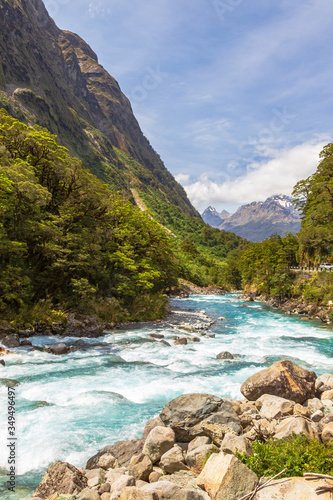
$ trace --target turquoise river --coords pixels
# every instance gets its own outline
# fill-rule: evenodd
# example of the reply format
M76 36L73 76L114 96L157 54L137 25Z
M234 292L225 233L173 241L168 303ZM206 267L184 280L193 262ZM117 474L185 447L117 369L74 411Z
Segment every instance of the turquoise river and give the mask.
M6 487L8 464L7 387L0 386L1 397L0 428L1 435L0 458L0 497L5 500L29 497L39 482L48 465L56 460L66 461L76 466L84 466L87 460L104 446L125 439L140 437L145 423L149 418L157 415L168 401L184 393L200 392L241 399L240 384L254 373L278 360L287 358L304 367L320 374L333 371L333 333L319 322L302 321L299 317L284 315L259 302L246 303L233 294L204 296L194 295L187 299L173 300L170 306L197 311L203 310L216 321L209 333L215 333L215 338L201 337L201 342L175 346L170 337L181 333L161 325L137 329L110 331L98 339L85 339L90 348L59 356L25 348L12 349L13 353L5 357L6 367L0 366L2 378L14 379L20 382L16 389L16 492L9 492ZM78 339L51 337L31 337L32 345L41 346L62 341L71 344ZM217 360L216 355L222 351L237 353L239 357L233 360ZM164 334L171 347L153 340L148 335L153 332ZM220 316L226 317L227 321L217 321Z

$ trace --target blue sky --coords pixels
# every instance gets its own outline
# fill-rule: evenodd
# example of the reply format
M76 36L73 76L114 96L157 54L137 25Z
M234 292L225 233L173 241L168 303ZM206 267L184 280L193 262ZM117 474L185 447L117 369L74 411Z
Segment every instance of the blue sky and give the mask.
M290 194L294 183L314 172L318 163L318 155L323 146L333 140L332 106L333 56L333 3L325 0L195 0L45 0L46 7L60 28L76 32L87 41L98 55L100 63L114 76L129 99L143 131L170 171L185 188L193 204L200 211L211 205L233 211L241 204L262 200L277 193Z

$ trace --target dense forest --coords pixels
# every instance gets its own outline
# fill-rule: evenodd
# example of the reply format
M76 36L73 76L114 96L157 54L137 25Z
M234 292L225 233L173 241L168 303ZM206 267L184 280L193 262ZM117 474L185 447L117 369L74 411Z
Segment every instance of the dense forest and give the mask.
M178 269L166 232L156 223L121 196L109 190L108 186L83 167L81 161L70 156L45 129L30 127L9 116L5 111L0 111L0 261L1 271L0 294L0 314L2 318L12 319L18 316L26 320L41 310L50 309L56 315L58 311L76 310L87 313L96 313L104 319L113 320L128 318L135 319L141 316L143 310L146 317L157 317L164 314L165 301L160 294L177 283Z

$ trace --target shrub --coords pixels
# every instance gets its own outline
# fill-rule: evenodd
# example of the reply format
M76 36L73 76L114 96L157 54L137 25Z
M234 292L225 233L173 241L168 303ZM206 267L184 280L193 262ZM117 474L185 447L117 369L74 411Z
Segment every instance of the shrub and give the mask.
M279 473L285 468L288 468L281 477L303 476L303 473L309 472L332 475L333 471L333 442L322 444L315 440L310 440L304 435L296 436L295 434L288 440L278 440L270 439L266 443L262 443L255 441L252 446L253 454L250 456L236 452L236 456L246 465L259 476L273 476Z

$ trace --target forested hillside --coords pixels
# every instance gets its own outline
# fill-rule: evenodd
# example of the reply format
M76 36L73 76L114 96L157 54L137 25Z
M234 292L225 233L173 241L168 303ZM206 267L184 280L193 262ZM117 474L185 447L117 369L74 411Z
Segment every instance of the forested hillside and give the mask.
M0 316L5 319L20 317L24 320L37 318L39 309L52 315L52 309L59 311L77 310L86 313L96 313L99 317L109 320L155 318L164 315L165 300L159 294L177 283L178 269L166 232L156 223L120 195L110 191L109 187L84 168L81 161L70 156L64 147L58 145L54 137L44 129L30 127L13 119L3 109L0 113L0 266L1 270L0 293Z

